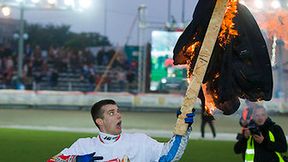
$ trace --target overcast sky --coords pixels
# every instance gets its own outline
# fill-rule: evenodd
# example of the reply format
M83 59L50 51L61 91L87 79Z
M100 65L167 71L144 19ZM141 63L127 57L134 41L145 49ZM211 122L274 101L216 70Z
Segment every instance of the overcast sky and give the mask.
M93 0L92 7L82 12L60 11L42 11L38 10L36 11L27 10L24 17L29 23L54 24L59 25L63 24L67 25L71 25L71 30L75 32L96 32L104 34L105 20L105 1L107 6L106 32L110 41L116 45L122 45L126 42L128 37L130 37L129 44L137 44L137 24L133 25L133 21L137 14L137 8L142 4L146 5L147 8L146 13L146 19L149 24L153 27L146 30L146 40L149 41L150 35L151 30L161 26L167 21L168 17L168 0ZM171 0L171 13L175 18L177 22L181 22L182 16L182 4L183 0ZM185 15L185 20L190 22L191 20L193 11L198 0L185 0L185 9L184 7ZM19 12L14 11L10 17L19 18Z

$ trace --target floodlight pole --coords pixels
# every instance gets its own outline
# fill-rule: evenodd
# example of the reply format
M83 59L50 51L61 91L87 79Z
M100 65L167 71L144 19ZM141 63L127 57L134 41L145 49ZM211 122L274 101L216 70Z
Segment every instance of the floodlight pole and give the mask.
M185 0L182 0L182 15L181 20L184 25L185 19Z
M19 31L18 48L18 74L17 72L18 79L22 78L22 73L23 75L22 70L23 64L24 42L24 9L25 11L24 6L22 1L19 7L20 11L20 20Z
M138 38L138 76L138 93L142 93L145 92L146 74L146 56L144 44L144 37L146 25L145 16L146 5L140 5L138 8L138 21L139 19L138 30L139 33Z
M168 17L167 21L170 25L171 21L171 0L168 0Z
M108 4L107 0L104 0L104 36L107 36L107 2Z
M277 94L278 98L283 98L285 96L283 86L284 79L283 78L283 53L284 41L282 39L278 39L277 41L276 39L276 44L278 48L278 56L277 63L278 61L277 77Z

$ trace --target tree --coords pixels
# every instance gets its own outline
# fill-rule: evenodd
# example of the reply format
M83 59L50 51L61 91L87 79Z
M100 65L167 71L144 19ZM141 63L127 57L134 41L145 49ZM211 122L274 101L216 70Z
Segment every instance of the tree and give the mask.
M107 37L101 35L97 33L75 33L70 31L70 26L66 25L57 26L53 25L50 24L45 26L38 24L27 24L26 26L26 30L29 36L28 40L26 42L33 46L39 45L42 49L46 50L50 47L52 46L57 47L64 47L64 46L76 49L83 49L87 47L96 46L107 46L111 45Z
M72 32L68 40L65 44L65 47L69 47L73 49L83 49L86 47L106 46L110 46L111 45L109 41L106 36L101 36L100 34L96 33L81 33L79 34L73 33Z
M28 24L27 27L26 31L28 32L29 37L27 41L27 43L31 44L33 46L38 45L43 49L47 49L51 46L63 46L69 37L70 33L70 26L65 25L59 26L50 25L44 26L37 24Z

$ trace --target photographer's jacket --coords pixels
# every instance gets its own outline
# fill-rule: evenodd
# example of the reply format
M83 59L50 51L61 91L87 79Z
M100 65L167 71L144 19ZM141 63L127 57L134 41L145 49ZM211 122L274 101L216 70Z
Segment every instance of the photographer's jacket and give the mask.
M279 162L279 158L276 153L276 152L281 153L283 153L287 151L287 144L285 135L281 127L273 122L269 117L262 126L258 126L264 138L263 142L261 144L257 143L252 137L251 143L248 144L248 139L244 138L245 137L242 138L235 144L234 149L235 153L245 153L246 149L247 149L247 145L251 144L253 140L254 146L254 162ZM273 134L274 138L274 143L269 136L269 131Z

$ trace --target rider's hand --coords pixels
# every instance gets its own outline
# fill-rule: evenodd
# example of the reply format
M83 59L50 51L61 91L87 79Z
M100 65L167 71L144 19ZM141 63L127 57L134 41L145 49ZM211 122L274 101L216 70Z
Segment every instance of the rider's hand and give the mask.
M185 120L184 118L185 122L186 123L187 123L189 127L191 126L194 121L195 111L195 109L193 109L191 113L187 113L186 116ZM178 116L183 112L181 112L180 108L179 108L176 113L177 117L178 119Z
M185 123L187 123L189 127L193 124L194 120L195 113L193 112L191 113L186 114L187 117L183 120L185 120Z

